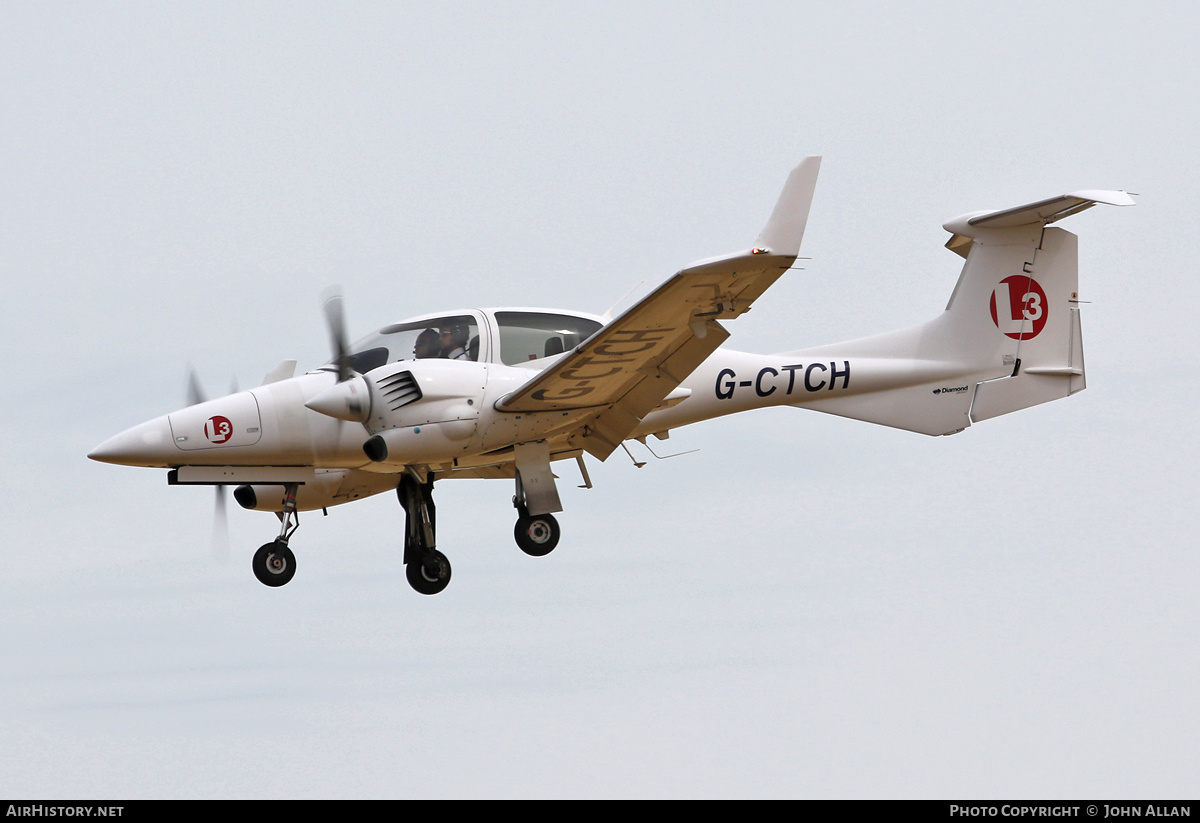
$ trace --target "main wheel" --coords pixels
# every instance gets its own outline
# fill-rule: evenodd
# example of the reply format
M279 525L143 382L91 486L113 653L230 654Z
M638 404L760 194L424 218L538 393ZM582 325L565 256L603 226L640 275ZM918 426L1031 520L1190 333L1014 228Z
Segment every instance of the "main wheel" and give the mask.
M406 575L409 583L416 592L430 596L439 593L445 589L451 579L451 568L448 559L440 552L435 550L428 553L423 557L406 565Z
M276 542L272 542L264 545L257 550L252 561L252 568L257 579L265 585L272 587L282 586L289 582L295 574L296 562L294 554L286 545Z
M527 515L519 517L515 526L514 535L516 542L522 551L532 556L543 556L551 552L556 546L559 540L561 532L556 520L550 513L540 515Z

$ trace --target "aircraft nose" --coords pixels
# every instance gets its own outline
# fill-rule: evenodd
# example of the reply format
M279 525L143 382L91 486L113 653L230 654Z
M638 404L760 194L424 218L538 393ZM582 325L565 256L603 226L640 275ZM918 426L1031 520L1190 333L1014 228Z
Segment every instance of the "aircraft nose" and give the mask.
M89 458L97 461L121 465L138 466L163 467L171 465L170 459L175 451L168 420L163 416L131 428L106 440L87 454Z

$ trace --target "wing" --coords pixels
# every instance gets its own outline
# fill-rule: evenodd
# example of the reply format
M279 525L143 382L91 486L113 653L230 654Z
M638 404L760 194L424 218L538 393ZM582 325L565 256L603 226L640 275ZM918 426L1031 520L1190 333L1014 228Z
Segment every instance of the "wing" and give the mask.
M681 382L730 336L718 320L737 318L794 263L801 244L821 159L809 156L792 171L766 227L750 250L694 263L674 275L661 286L554 365L496 404L497 411L519 413L596 409L596 414L584 419L581 446L600 459L606 458L652 409L660 405Z

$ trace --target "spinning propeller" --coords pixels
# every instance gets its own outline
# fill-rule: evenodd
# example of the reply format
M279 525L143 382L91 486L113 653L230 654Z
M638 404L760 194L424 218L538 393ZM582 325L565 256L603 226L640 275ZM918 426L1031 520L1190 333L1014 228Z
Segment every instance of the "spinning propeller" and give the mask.
M335 286L325 291L324 310L334 356L333 362L337 368L338 381L336 385L317 395L306 403L306 407L341 421L365 423L368 418L370 409L370 392L366 380L353 368L354 364L347 340L344 313L344 302L339 288Z
M225 561L229 560L229 536L226 506L226 488L222 485L216 485L211 546L211 555L216 560ZM201 386L194 367L189 365L186 383L186 405L191 406L205 402L209 399ZM239 390L236 377L231 380L229 394L236 394Z
M338 383L345 382L355 375L352 365L346 333L343 298L339 287L335 286L326 290L323 305L327 326L329 331L334 358L338 371Z

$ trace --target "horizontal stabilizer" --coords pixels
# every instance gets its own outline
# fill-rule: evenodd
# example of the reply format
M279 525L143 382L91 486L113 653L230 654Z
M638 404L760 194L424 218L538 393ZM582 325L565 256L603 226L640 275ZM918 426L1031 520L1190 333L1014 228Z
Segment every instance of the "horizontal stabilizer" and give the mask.
M1120 206L1129 206L1137 204L1126 191L1083 190L1007 209L974 212L959 216L943 224L943 228L953 235L946 244L947 248L965 258L970 251L971 239L990 230L1012 229L1028 226L1047 225L1100 204Z
M1124 191L1087 190L1064 195L1013 208L976 215L968 220L969 225L993 228L1009 228L1038 223L1049 224L1092 207L1098 203L1119 206L1135 205L1135 201Z

